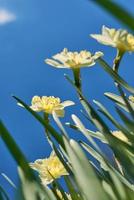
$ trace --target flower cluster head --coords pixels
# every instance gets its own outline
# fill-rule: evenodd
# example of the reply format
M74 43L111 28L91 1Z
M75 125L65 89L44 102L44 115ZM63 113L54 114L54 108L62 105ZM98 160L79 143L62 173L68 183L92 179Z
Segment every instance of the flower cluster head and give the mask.
M112 135L113 135L118 138L118 139L123 141L124 142L128 143L129 141L127 137L120 131L112 131Z
M64 112L65 114L64 108L68 106L74 105L74 102L68 100L63 102L61 102L60 98L52 96L44 96L40 97L38 96L34 96L32 99L31 105L30 108L35 111L38 112L42 111L48 114L53 114L54 111L56 113L58 117L64 117Z
M67 50L69 49L65 48L64 47L63 51L53 56L52 55L52 59L46 59L45 62L50 65L59 68L69 68L74 69L78 68L85 67L93 66L95 63L96 59L104 55L103 54L102 52L97 52L93 55L91 55L91 53L89 51L83 50L79 52L72 52Z
M35 163L30 163L30 167L35 170L39 173L39 176L43 185L45 185L49 184L54 181L54 179L60 178L60 177L64 175L68 175L68 173L63 165L59 159L53 151L51 152L53 153L51 153L49 158L43 159L39 159L34 162Z
M95 39L99 42L105 45L111 46L116 48L120 50L122 52L128 51L130 52L134 51L134 35L133 35L129 33L125 30L120 29L116 30L117 29L111 28L111 29L105 26L103 26L102 29L102 34L91 34L90 36Z

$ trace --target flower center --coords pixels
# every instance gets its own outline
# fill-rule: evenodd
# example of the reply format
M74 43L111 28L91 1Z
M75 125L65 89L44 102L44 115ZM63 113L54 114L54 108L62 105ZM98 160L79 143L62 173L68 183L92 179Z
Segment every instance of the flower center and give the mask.
M52 96L48 97L44 96L41 98L41 101L42 107L45 111L46 112L51 114L54 108L60 105L60 98L56 98Z

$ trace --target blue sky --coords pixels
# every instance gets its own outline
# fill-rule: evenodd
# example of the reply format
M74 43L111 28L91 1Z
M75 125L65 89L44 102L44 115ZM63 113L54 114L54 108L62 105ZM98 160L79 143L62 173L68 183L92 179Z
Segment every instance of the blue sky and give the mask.
M21 0L0 0L0 86L0 117L4 122L10 131L12 135L30 161L48 156L50 152L50 148L44 136L42 127L23 109L17 106L15 100L10 96L13 94L18 96L30 105L31 98L35 95L51 95L58 96L63 100L69 99L76 102L76 106L66 110L66 117L63 122L71 120L70 118L71 113L79 114L80 107L74 90L64 78L64 73L71 75L70 70L59 70L44 64L44 59L49 57L66 47L70 50L78 50L86 49L92 52L99 51L104 51L104 58L111 64L116 52L115 49L98 44L96 41L89 37L89 34L94 33L99 33L102 25L118 28L127 28L94 4L85 0L39 0L31 0L27 1ZM108 76L98 64L90 69L82 69L83 85L83 89L89 99L94 99L99 100L108 106L107 100L102 94L107 91L115 92L113 81ZM8 152L2 141L0 139L0 154L2 158L0 161L0 173L3 172L7 174L16 184L17 182L16 167L15 163ZM122 65L119 73L132 85L134 85L132 75L134 58L133 54L126 54L123 59ZM129 5L125 0L120 0L119 2L130 11L134 14L133 1L129 0ZM12 194L13 190L5 180L0 175L0 181L8 191ZM69 131L73 138L75 134ZM89 124L87 128L93 128Z

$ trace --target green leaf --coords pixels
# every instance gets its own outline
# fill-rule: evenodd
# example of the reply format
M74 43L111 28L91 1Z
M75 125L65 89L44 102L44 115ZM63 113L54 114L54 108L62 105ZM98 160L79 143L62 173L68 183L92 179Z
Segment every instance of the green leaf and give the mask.
M78 187L76 191L76 185L72 183L71 178L66 176L65 175L64 179L66 183L68 189L71 196L72 200L84 200L80 194L80 192L78 191Z
M11 179L4 173L1 173L1 177L2 175L5 179L13 188L17 189L16 185L15 185Z
M109 166L108 168L107 164L101 155L98 153L91 147L84 142L82 141L80 141L80 143L85 150L99 162L102 169L105 169L103 170L107 171L109 170Z
M95 3L102 7L103 8L109 13L115 17L130 28L131 29L134 31L134 16L133 16L126 10L118 4L110 0L90 0L90 1Z
M127 137L129 138L130 134L129 130L125 128L125 127L120 124L119 123L119 122L114 119L112 115L110 115L110 114L107 110L100 102L96 101L93 102L99 107L99 111L103 114L105 115L103 116L105 116L114 124L116 128L122 131L126 136Z
M29 166L25 157L13 139L6 128L2 122L1 120L0 122L0 135L2 139L6 145L8 149L12 155L14 159L15 159L17 163L23 170L27 174L27 178L31 180L35 179L34 178L33 174Z
M73 114L72 117L73 120L76 125L79 129L84 135L88 140L90 143L91 141L91 143L95 148L98 152L102 153L99 147L96 143L88 133L85 127L78 117L77 116Z
M134 145L134 122L131 121L120 109L116 107L116 110L122 120L127 127L128 127L130 131L133 131L133 133L131 132L126 133L125 135Z
M121 87L120 86L119 84L117 87L119 92L120 92L121 95L123 100L124 100L124 102L126 106L129 111L130 115L134 121L134 111L130 104L123 91Z
M100 182L85 155L78 143L73 140L70 140L70 144L67 140L65 140L65 144L68 154L70 158L74 173L77 183L82 193L82 198L83 196L84 200L91 200L96 199L103 200L107 200L109 199L105 193Z
M106 193L110 196L112 200L118 200L118 199L115 193L114 192L112 186L111 188L111 184L109 184L104 180L103 179L102 184L104 189Z
M20 166L18 169L19 176L21 180L21 184L24 197L25 200L45 200L43 199L48 200L57 200L53 193L47 186L41 187L39 187L39 185L37 181L29 181L27 178L27 174L25 174L21 168Z
M128 83L124 80L115 72L113 70L103 59L99 58L98 61L102 67L114 80L115 81L121 85L123 87L130 92L134 94L134 88L128 85Z
M10 200L7 194L4 189L0 186L0 200Z
M124 109L125 111L129 112L129 111L126 105L121 96L115 94L113 93L107 92L105 93L104 94L104 95L115 103L120 107ZM130 105L131 105L131 106L134 111L134 103L128 100Z
M39 200L40 194L41 192L44 197L49 197L45 200L53 199L51 200L57 200L53 198L50 198L47 189L44 187L43 189L42 187L37 180L28 164L28 163L25 157L17 145L14 140L11 136L7 129L6 129L4 125L0 120L0 135L13 157L16 161L18 165L21 170L21 177L23 188L23 192L26 196L26 200ZM29 196L30 195L30 191L31 191L31 198L27 196ZM23 182L24 182L26 183L23 184ZM44 191L45 189L45 193Z
M86 129L86 132L92 137L100 140L100 141L104 143L108 143L105 138L103 134L98 131L95 132L88 129ZM71 124L67 122L66 125L73 129L77 131L80 131L81 132L78 126L74 125Z
M34 111L25 103L17 97L15 96L12 97L15 98L20 104L24 106L25 109L30 113L31 113L34 118L38 121L39 121L41 125L46 128L60 145L64 148L63 140L61 135L48 123L39 115Z

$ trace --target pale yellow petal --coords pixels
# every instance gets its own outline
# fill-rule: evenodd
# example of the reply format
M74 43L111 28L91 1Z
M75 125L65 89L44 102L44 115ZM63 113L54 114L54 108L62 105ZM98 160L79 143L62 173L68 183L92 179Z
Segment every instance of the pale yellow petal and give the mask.
M54 111L58 117L64 117L65 113L64 109L55 109Z
M68 100L65 101L60 104L64 107L75 105L76 104L72 101Z
M67 68L65 66L58 62L54 60L50 59L46 59L45 62L48 64L57 68Z

